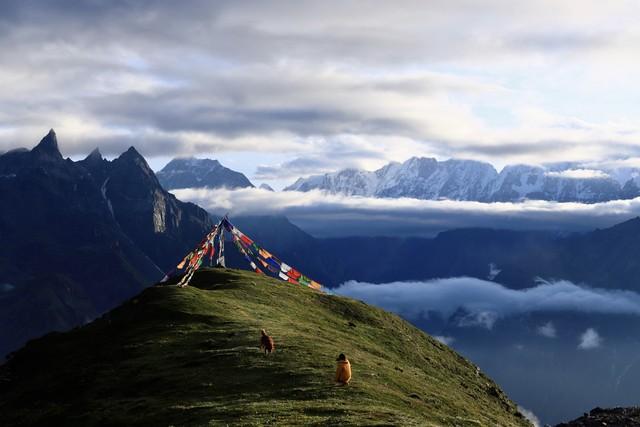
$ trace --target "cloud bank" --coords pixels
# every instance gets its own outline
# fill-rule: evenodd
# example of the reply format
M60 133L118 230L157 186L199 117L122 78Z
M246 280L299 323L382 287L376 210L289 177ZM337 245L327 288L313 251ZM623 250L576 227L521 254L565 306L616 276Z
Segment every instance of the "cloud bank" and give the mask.
M172 191L181 200L194 202L213 213L237 215L248 214L252 215L277 214L285 215L309 232L320 236L345 235L427 235L449 229L469 227L486 227L516 229L575 230L579 231L610 226L640 215L640 198L591 204L550 202L532 200L516 203L487 203L466 201L370 198L327 194L317 190L308 192L271 192L259 189L182 189Z
M497 283L468 277L461 277L418 282L397 282L382 284L375 284L352 281L347 282L335 289L335 293L364 301L402 315L410 319L428 317L429 313L436 312L447 318L455 317L459 327L483 327L491 330L497 320L515 315L537 312L577 312L582 313L640 315L640 294L631 291L609 290L579 286L568 281L547 282L541 281L537 286L520 290L509 289ZM591 349L600 345L601 339L595 330L589 329L581 336L580 349ZM547 323L542 329L548 336L555 335L555 328ZM460 317L460 309L465 313Z

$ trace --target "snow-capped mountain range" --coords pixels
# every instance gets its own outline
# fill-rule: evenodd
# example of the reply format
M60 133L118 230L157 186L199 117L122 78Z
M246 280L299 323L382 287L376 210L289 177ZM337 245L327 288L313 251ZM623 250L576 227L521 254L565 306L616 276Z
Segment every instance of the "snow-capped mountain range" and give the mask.
M306 191L318 189L337 194L395 198L404 197L423 199L445 199L489 202L498 201L520 201L524 199L532 199L565 202L569 201L592 203L640 196L640 169L626 168L603 170L582 167L578 164L568 163L542 166L520 165L506 166L499 174L491 164L477 161L452 159L440 162L433 158L420 158L414 157L402 163L393 162L375 171L351 169L299 179L284 191Z

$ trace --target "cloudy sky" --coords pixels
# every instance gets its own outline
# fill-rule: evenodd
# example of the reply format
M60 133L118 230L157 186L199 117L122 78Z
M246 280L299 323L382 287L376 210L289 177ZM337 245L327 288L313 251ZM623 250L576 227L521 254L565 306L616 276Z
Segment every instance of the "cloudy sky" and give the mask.
M391 160L402 161L412 156L463 157L489 161L499 168L506 163L564 160L599 161L640 156L639 52L640 28L636 24L640 3L633 1L566 0L562 1L348 1L182 1L70 1L5 0L0 6L0 151L33 144L51 127L56 129L65 156L82 156L98 145L105 155L115 155L133 144L158 168L173 156L193 155L215 157L259 182L285 183L299 176L353 166L373 169Z

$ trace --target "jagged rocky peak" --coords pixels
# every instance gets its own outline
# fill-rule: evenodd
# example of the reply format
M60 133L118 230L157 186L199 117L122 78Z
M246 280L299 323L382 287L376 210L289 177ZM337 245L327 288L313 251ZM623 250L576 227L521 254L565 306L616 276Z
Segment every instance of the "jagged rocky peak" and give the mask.
M32 149L32 153L45 157L53 159L63 159L59 149L56 135L55 130L51 129L46 136L42 138L38 145Z
M145 159L132 145L128 150L123 153L117 158L111 162L112 168L111 181L122 181L120 182L134 181L140 184L145 183L140 188L141 191L154 191L160 187L157 178Z
M274 192L275 190L269 185L265 183L262 183L259 187L259 188L267 191Z
M140 160L139 159L146 162L146 161L142 155L136 150L134 146L131 146L123 153L119 156L119 159Z
M131 146L128 150L121 154L113 163L116 165L123 165L128 164L135 165L147 175L155 178L155 174L149 166L146 160L135 148L136 147Z
M99 161L103 160L103 158L99 148L96 148L83 160L88 161Z

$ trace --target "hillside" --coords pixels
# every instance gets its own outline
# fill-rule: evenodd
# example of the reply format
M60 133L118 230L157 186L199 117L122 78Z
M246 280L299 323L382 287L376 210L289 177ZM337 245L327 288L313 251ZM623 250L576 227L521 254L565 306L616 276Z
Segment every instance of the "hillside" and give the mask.
M494 383L463 358L394 315L350 299L323 294L302 287L235 270L203 270L196 275L191 287L155 286L92 323L67 333L55 333L31 342L0 368L0 425L224 425L228 423L247 425L346 425L350 424L393 425L523 426L528 424ZM336 357L344 351L353 363L354 378L348 387L337 387L332 383ZM264 328L276 339L277 352L267 358L257 350L259 329Z

